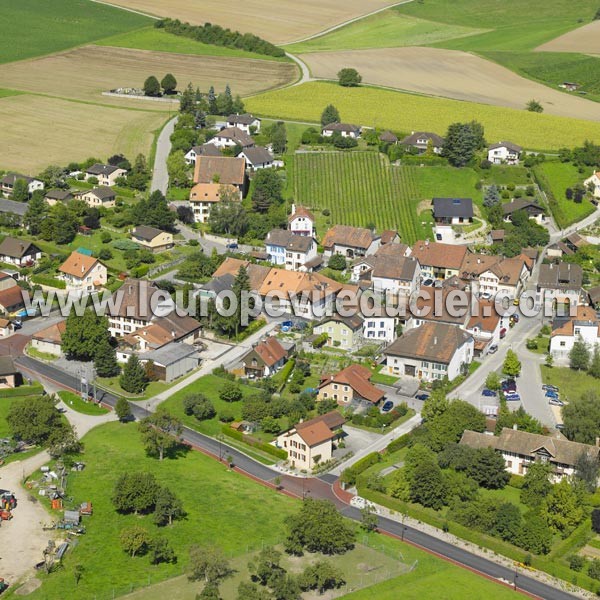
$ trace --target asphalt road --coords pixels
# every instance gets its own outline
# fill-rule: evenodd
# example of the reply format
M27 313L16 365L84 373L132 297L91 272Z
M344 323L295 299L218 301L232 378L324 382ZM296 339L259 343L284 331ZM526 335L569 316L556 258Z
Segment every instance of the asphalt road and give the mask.
M160 190L165 196L168 188L169 179L167 167L167 161L171 148L170 138L173 133L177 117L173 117L165 126L160 133L157 141L152 180L151 184L150 191Z
M512 582L516 573L512 570L466 551L432 536L387 518L379 517L379 531L401 538L462 566L491 578ZM206 436L188 428L183 428L181 440L216 457L231 456L236 469L244 472L253 478L265 482L271 482L279 474L269 467L255 461L239 451L218 440ZM354 520L361 521L361 514L359 510L344 504L333 494L332 485L335 481L335 476L326 475L320 478L294 478L281 475L281 482L284 489L300 497L324 498L334 502L342 514ZM78 390L78 379L59 370L51 365L43 363L26 356L20 356L15 361L19 368L74 390ZM536 596L548 600L569 600L575 596L549 586L529 577L519 572L517 580L518 588ZM136 420L143 418L150 413L140 404L130 403ZM115 406L117 398L108 392L100 391L99 400L111 407Z

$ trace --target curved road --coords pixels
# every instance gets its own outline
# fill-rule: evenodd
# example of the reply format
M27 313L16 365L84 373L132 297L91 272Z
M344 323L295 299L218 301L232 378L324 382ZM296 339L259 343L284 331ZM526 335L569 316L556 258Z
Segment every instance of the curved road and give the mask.
M425 533L384 517L380 517L378 527L380 531L402 539L461 566L495 580L513 583L515 574L513 570L471 553ZM269 467L255 461L246 455L222 442L185 427L180 439L201 451L217 458L231 455L236 469L261 482L272 483L278 473ZM308 496L332 500L340 512L347 517L357 521L361 521L361 514L359 510L346 504L333 493L332 485L336 477L325 475L319 478L295 478L287 476L281 476L282 485L287 492L300 497ZM15 360L16 365L23 370L29 371L53 382L74 390L78 390L78 380L53 366L22 355ZM519 572L517 582L518 589L532 596L549 600L572 600L573 596ZM150 414L143 406L131 402L132 412L136 419L141 419ZM99 401L114 408L117 398L108 392L100 391Z
M167 161L171 148L171 143L170 138L174 131L175 124L178 117L174 117L165 125L159 135L157 142L154 162L152 179L150 191L160 190L165 196L168 188L169 179L167 165Z

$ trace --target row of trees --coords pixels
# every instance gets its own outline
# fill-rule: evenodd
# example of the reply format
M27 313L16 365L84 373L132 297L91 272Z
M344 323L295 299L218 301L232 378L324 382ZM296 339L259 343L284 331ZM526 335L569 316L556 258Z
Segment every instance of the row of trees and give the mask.
M207 126L207 114L227 116L233 113L242 113L244 110L244 104L239 94L234 97L228 83L223 92L218 94L216 92L214 86L211 85L207 93L202 93L199 88L194 89L191 83L188 83L187 87L182 93L180 99L180 113L190 115L194 118L194 123L197 130Z
M144 95L152 97L157 97L163 94L167 95L174 94L178 83L172 73L167 73L159 83L158 79L153 75L149 76L145 81L143 87ZM162 94L160 93L162 88Z

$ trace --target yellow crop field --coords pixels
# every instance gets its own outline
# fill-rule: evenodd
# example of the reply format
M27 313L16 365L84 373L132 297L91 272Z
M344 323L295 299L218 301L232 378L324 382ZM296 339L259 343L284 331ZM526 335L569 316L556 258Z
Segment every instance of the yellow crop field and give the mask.
M332 103L339 109L343 121L374 127L388 128L401 132L417 130L433 131L443 134L451 122L477 120L484 125L487 140L509 139L529 149L555 150L561 147L571 147L589 139L600 143L600 123L595 122L469 102L424 96L368 87L344 88L332 83L312 82L301 85L263 94L250 98L246 102L246 108L254 113L270 117L319 123L321 112L326 105Z

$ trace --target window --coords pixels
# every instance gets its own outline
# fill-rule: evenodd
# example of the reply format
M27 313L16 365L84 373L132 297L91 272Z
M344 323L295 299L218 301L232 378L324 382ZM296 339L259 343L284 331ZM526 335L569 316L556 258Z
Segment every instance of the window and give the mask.
M338 384L333 384L333 389L336 390L338 389Z
M426 369L429 368L429 362L425 361L422 361L422 368Z
M581 331L579 327L575 327L574 330L574 335L579 335Z
M560 341L560 347L564 347L566 346L566 342L564 341Z

